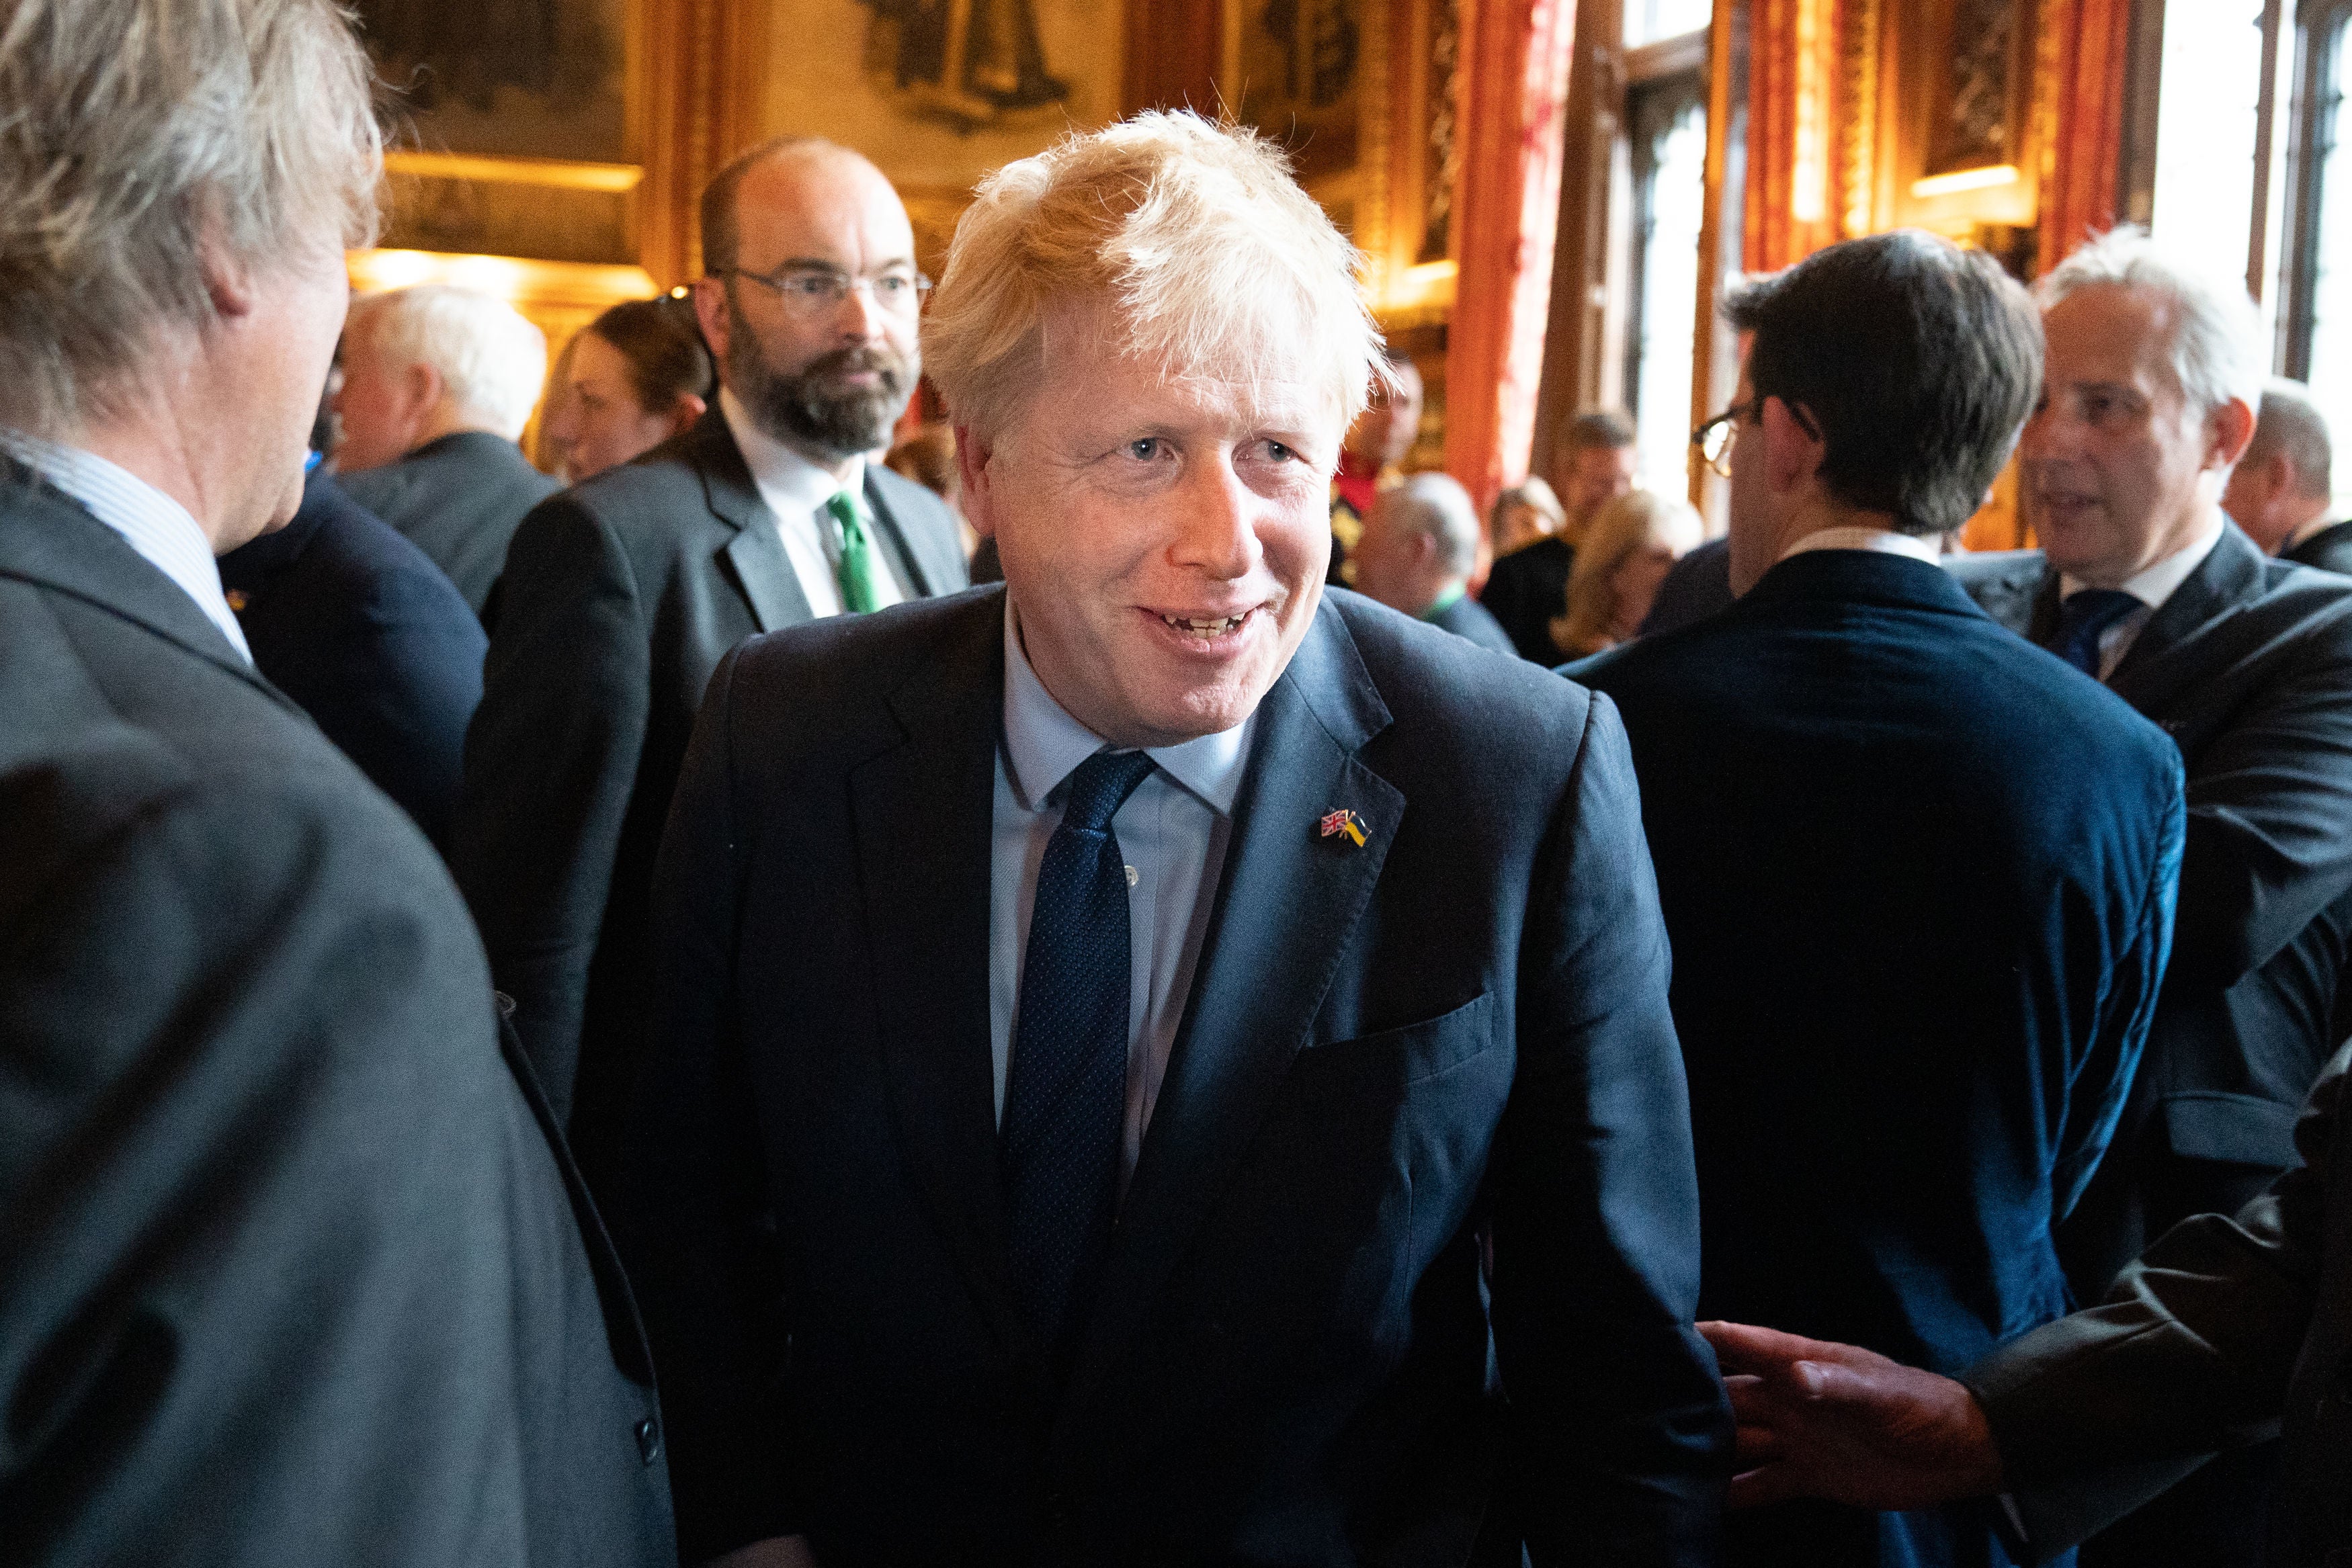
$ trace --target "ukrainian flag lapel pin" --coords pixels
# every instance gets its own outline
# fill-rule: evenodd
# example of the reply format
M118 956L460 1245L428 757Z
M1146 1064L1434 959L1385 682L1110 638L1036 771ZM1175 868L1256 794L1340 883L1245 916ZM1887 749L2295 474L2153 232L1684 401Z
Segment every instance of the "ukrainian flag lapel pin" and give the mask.
M1330 811L1320 819L1319 827L1320 837L1327 839L1344 834L1356 847L1362 847L1367 842L1363 821L1351 810L1340 809Z

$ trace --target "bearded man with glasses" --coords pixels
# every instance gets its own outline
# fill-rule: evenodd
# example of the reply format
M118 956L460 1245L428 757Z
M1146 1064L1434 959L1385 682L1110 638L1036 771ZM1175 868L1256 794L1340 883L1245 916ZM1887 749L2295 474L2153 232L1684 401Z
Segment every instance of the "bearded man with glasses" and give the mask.
M594 1188L604 1189L645 1024L649 981L648 902L654 857L693 719L710 673L730 648L751 634L966 588L969 579L957 526L942 503L869 458L884 448L918 382L921 277L904 206L886 177L859 154L821 140L782 139L748 151L714 177L700 204L706 276L694 286L696 312L720 371L715 405L684 435L542 504L521 525L508 559L500 616L487 660L484 700L469 731L453 860L490 953L493 972Z

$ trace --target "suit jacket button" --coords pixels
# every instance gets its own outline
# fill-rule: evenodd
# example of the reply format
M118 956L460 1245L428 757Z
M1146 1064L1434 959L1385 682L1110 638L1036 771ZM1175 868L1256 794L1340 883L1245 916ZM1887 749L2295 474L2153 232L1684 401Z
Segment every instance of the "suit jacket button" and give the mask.
M635 1427L635 1435L643 1464L649 1466L658 1458L661 1450L660 1434L656 1422L649 1417L637 1422Z

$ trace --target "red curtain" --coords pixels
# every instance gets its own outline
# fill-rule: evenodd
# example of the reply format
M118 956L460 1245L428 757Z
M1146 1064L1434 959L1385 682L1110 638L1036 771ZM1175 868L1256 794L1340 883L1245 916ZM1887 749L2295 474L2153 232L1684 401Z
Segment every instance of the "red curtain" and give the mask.
M1843 8L1838 0L1752 0L1747 131L1747 181L1744 199L1742 267L1751 273L1784 268L1841 237L1839 216L1843 205L1843 172L1835 151L1841 113L1840 33Z
M2113 227L2117 217L2131 0L2047 0L2042 27L2052 32L2056 109L2053 145L2047 151L2039 200L2037 269L2046 274L2090 235Z
M1446 358L1445 467L1469 489L1483 516L1500 489L1527 476L1548 318L1561 171L1563 114L1574 31L1575 0L1465 0L1462 8L1462 153L1456 220L1458 274Z

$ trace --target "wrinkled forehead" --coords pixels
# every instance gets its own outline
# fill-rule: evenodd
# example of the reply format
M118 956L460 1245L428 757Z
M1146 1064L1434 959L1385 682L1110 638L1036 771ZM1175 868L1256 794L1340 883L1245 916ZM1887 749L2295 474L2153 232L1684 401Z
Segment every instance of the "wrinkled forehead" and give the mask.
M1107 298L1062 298L1048 303L1039 320L1039 367L1048 385L1068 386L1072 378L1156 405L1166 416L1312 432L1337 440L1344 422L1346 362L1298 323L1265 319L1263 313L1237 310L1181 321L1148 319Z
M2121 284L2099 283L2079 287L2044 311L2045 378L2053 387L2069 384L2109 384L2133 387L2151 396L2184 395L2172 358L2180 324L2177 304L2158 290Z

